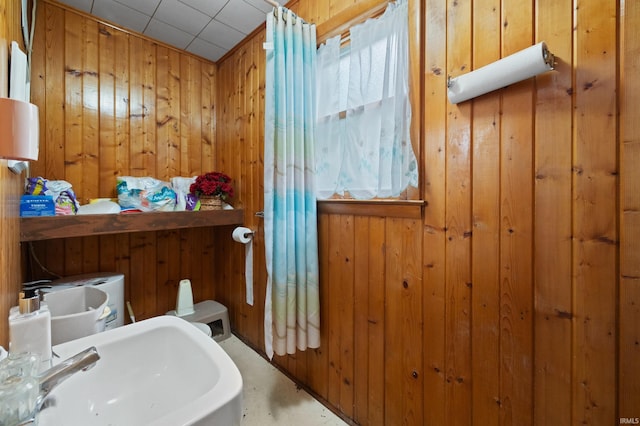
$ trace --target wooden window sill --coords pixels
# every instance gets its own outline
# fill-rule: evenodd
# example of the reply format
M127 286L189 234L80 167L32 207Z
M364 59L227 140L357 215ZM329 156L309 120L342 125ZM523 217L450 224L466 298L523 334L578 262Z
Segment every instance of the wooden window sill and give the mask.
M318 212L322 214L337 214L363 216L393 217L415 219L421 219L423 209L427 203L423 200L363 200L341 199L332 199L328 200L318 200Z

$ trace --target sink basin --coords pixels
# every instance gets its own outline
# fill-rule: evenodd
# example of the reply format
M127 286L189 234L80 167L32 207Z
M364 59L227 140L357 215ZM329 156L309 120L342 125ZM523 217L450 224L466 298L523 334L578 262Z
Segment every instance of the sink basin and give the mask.
M218 343L181 318L169 316L160 316L54 346L53 350L60 357L55 360L63 360L91 346L97 347L100 359L92 369L75 374L52 391L48 398L52 403L46 403L39 416L39 426L65 426L116 425L122 426L239 425L242 417L242 378L238 369Z

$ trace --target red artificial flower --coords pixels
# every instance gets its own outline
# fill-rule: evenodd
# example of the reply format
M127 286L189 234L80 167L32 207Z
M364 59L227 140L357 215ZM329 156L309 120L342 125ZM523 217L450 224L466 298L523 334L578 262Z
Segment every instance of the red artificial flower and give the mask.
M219 196L224 200L233 196L234 191L230 183L232 179L227 175L220 172L209 172L197 177L195 181L190 187L190 192L198 196Z

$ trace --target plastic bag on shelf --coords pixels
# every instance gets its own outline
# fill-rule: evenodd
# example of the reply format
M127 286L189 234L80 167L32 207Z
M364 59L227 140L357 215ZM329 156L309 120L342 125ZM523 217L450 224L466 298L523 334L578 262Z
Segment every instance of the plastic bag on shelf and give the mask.
M191 211L195 209L198 202L198 199L195 195L190 193L190 187L197 177L174 177L170 179L172 187L176 193L176 204L175 211Z
M144 212L153 211L174 211L176 203L176 194L169 183L150 177L140 177L122 176L117 178L117 183L116 188L118 196L118 202L123 211L139 210Z

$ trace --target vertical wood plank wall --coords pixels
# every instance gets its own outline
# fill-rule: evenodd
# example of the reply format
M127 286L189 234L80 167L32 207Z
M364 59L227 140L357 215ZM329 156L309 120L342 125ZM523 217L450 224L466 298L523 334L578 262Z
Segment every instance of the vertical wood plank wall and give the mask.
M19 237L19 200L22 178L8 170L6 160L0 160L0 272L0 334L0 344L6 348L8 343L8 324L7 319L10 307L16 305L21 282L20 259L21 255ZM8 0L0 0L0 48L6 52L8 60L10 41L16 41L23 47L21 31L19 2ZM0 81L0 97L8 97L8 81ZM0 68L2 77L7 79L9 63L1 63Z
M423 157L422 196L428 204L417 218L396 216L373 206L367 214L321 204L319 222L322 316L322 348L277 358L273 361L340 413L358 424L465 425L619 424L619 418L640 418L639 311L638 150L639 142L637 103L640 93L637 81L640 7L611 0L580 2L497 0L458 1L428 0L411 2L414 11L420 9L423 92L415 117L423 117L420 134ZM242 176L241 195L249 224L261 232L262 223L251 215L261 209L264 66L263 32L258 32L219 63L217 157L235 176ZM470 71L544 39L558 58L557 70L459 105L450 105L446 97L446 78ZM247 306L238 287L218 289L218 296L230 306L236 333L261 351L263 347L262 325L265 273L258 267L254 283L259 292L254 307ZM297 0L288 4L300 16L325 28L334 25L359 5L343 2ZM264 261L262 252L256 254L256 266Z
M69 181L82 204L91 198L115 197L116 176L150 176L166 181L175 176L192 176L215 169L215 105L217 78L216 64L134 34L129 33L57 4L45 1L40 3L34 44L32 98L40 107L41 123L40 159L32 165L32 175ZM231 240L229 228L225 227L226 232L204 228L63 239L34 243L35 253L48 269L62 276L99 271L122 272L125 276L125 298L132 303L136 316L142 318L163 314L174 307L178 281L184 278L191 278L195 300L213 299L215 292L212 261L217 241ZM25 247L26 279L40 277L51 278L29 256Z
M409 0L417 19L420 60L413 60L424 88L413 116L418 122L422 156L421 194L427 205L417 214L415 208L354 210L322 204L319 221L322 319L321 348L274 359L278 365L344 417L363 425L446 425L619 424L619 418L640 418L640 265L640 121L639 112L640 5L612 0L578 2L499 0ZM236 207L245 208L245 224L255 229L255 306L244 304L243 247L230 241L230 229L150 232L138 234L58 240L33 245L45 266L62 275L102 270L121 271L127 276L127 295L140 319L173 308L177 280L190 277L198 300L214 298L228 306L235 333L262 351L265 284L262 220L253 214L262 209L264 98L264 30L255 33L216 65L45 1L40 3L34 55L33 100L41 109L41 159L32 165L32 174L71 181L80 199L114 196L115 175L188 176L215 168L236 178ZM544 39L558 57L557 70L463 104L451 106L446 99L446 79L481 66ZM0 219L1 245L0 314L5 318L20 285L17 216L21 178L10 174L0 160ZM307 21L333 26L367 2L293 0L289 5ZM19 17L13 2L0 0L0 35L18 37ZM23 257L29 277L45 275ZM4 322L0 339L5 345L8 339Z
M620 12L623 17L620 27L621 50L620 77L621 92L620 113L620 150L619 154L620 170L620 205L618 213L620 220L620 252L618 305L619 336L619 391L618 410L621 417L638 417L640 386L640 374L638 370L638 360L640 360L640 270L640 166L640 113L636 107L640 94L640 81L636 78L640 73L640 33L636 30L640 24L640 4L636 2L625 2L624 9Z

